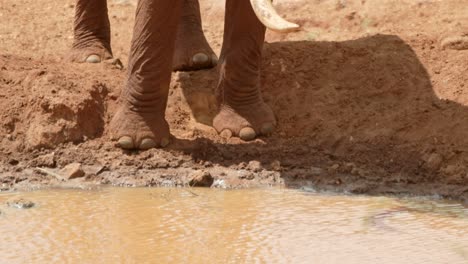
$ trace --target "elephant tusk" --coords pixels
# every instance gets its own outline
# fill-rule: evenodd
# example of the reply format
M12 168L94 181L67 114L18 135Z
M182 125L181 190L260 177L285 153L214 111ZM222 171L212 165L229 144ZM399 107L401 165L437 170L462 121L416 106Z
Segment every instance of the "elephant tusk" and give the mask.
M301 27L294 23L289 22L284 19L277 13L272 4L272 0L250 0L253 9L256 15L263 24L268 28L274 31L281 32L289 32L297 30Z

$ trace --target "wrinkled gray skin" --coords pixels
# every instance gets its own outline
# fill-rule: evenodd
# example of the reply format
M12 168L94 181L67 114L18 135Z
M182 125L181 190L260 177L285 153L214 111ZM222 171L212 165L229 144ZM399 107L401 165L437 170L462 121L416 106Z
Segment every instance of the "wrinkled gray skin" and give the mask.
M121 148L130 149L146 149L168 145L170 137L169 128L165 115L170 79L172 70L194 70L212 67L218 62L202 33L198 0L140 0L138 3L128 66L128 77L120 98L119 108L111 122L110 132ZM271 133L276 123L273 112L263 101L259 88L259 78L262 48L266 29L256 17L248 0L227 0L225 24L224 41L219 63L220 77L217 91L219 107L219 111L213 121L213 127L225 137L237 136L245 140L252 140L258 135ZM76 8L75 23L75 40L70 56L71 60L79 62L98 62L112 57L110 42L110 27L107 15L107 0L78 0Z

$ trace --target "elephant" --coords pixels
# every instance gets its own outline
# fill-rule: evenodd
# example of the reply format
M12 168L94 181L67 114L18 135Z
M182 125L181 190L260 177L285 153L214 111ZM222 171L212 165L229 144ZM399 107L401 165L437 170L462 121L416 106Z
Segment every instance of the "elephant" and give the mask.
M78 0L75 9L74 34L74 41L68 59L73 62L79 62L98 63L112 58L112 54L110 32L110 25L107 12L107 0ZM217 58L207 41L202 31L200 9L199 4L197 0L192 0L188 1L184 1L181 18L178 24L175 51L173 62L173 71L186 71L199 70L214 67L217 63Z
M219 78L217 90L218 112L213 121L213 127L223 137L235 136L246 141L253 140L259 135L267 135L272 133L276 125L276 120L272 110L263 100L260 91L260 66L266 27L282 32L296 30L299 26L282 19L275 11L270 0L226 0L226 8L223 43L219 61L207 42L202 30L198 0L138 0L128 64L128 73L125 85L120 95L118 108L110 123L110 132L119 147L126 149L137 149L144 150L157 147L166 147L170 142L169 126L165 118L165 113L172 70L196 70L213 67L218 63L219 71ZM70 55L72 61L93 63L112 58L112 52L110 44L110 25L107 13L107 0L77 0L75 15L74 42Z

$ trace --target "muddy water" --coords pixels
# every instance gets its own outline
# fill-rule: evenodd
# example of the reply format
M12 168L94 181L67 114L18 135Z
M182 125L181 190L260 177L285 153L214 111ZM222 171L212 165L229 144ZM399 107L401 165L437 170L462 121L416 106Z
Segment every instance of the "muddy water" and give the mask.
M227 191L199 189L128 189L107 188L93 191L65 190L40 191L27 193L0 194L0 263L468 263L468 209L459 204L423 199L411 199L323 194L281 189ZM19 209L8 207L6 203L21 198L33 201L36 205L30 209Z

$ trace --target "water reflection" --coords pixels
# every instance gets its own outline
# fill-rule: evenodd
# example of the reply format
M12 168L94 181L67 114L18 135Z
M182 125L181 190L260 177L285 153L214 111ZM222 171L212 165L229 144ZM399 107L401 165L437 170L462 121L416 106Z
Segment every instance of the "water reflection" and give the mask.
M0 235L0 263L468 263L468 210L459 204L422 199L311 194L299 191L274 189L260 190L154 189L123 189L108 188L97 191L60 190L10 194L0 194ZM20 210L4 206L7 201L23 198L35 201L37 207L27 210Z

